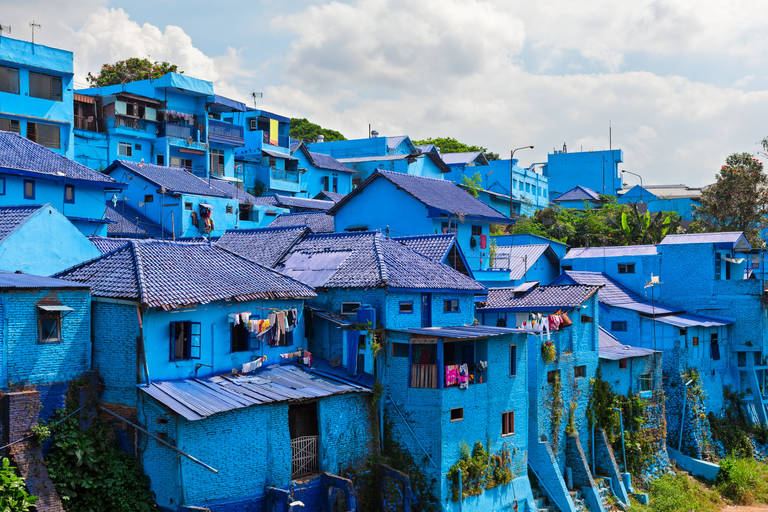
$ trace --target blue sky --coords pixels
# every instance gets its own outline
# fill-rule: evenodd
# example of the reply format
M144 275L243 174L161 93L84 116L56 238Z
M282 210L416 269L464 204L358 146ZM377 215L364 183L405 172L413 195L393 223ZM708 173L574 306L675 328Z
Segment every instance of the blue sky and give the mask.
M452 136L503 154L511 147L534 144L536 149L518 154L523 163L546 160L546 153L566 142L571 150L607 149L609 121L613 126L613 145L624 149L626 169L643 174L645 183L684 183L697 186L711 182L725 157L735 151L757 152L759 140L768 134L763 115L768 109L768 79L763 72L768 48L757 2L738 0L726 3L703 0L639 0L628 4L611 0L530 2L502 0L347 0L343 2L258 0L249 2L147 1L82 0L63 9L51 0L5 0L2 23L14 25L13 37L28 38L28 22L33 17L43 25L37 41L75 51L76 80L82 85L86 72L96 70L103 63L138 55L178 63L187 74L214 81L217 92L250 102L250 91L264 91L260 106L288 115L305 117L355 138L365 136L369 122L383 135L409 134L413 137Z

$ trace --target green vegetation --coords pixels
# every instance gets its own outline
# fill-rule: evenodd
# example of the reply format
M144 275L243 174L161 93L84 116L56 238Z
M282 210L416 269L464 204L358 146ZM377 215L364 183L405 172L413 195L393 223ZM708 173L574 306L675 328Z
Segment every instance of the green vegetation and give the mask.
M171 64L167 62L152 62L145 58L140 58L135 57L124 60L118 61L112 64L103 64L98 74L94 75L89 72L86 78L90 87L100 87L125 83L152 78L153 79L158 78L170 72L182 73L175 64Z
M448 471L447 476L450 483L453 501L458 501L470 496L483 494L484 490L509 483L512 479L511 463L510 454L505 450L498 454L490 455L481 442L476 441L471 451L468 444L462 442L460 447L461 457ZM461 497L459 493L459 473L461 477Z
M730 456L720 461L720 470L717 480L716 488L722 496L740 505L749 505L755 502L768 503L768 466L751 458L738 458Z
M697 480L684 473L673 474L669 473L651 482L648 490L650 501L650 506L644 506L637 503L632 504L631 510L639 512L716 512L720 510L723 504L719 494Z
M751 437L763 444L768 443L768 428L750 423L744 415L742 405L743 393L735 393L725 386L724 395L726 405L723 416L719 417L710 412L708 416L713 439L722 443L727 455L750 458L754 457L754 450Z
M490 152L484 146L469 145L459 141L457 139L450 137L440 137L436 138L430 138L419 140L414 140L413 145L433 144L438 148L441 153L470 152L479 151L483 153L487 160L499 160L499 154Z
M551 398L549 402L550 408L550 416L551 436L550 443L553 451L555 453L559 444L560 434L560 427L562 420L564 406L564 402L562 394L562 384L559 370L555 375L551 385Z
M479 195L478 191L480 188L482 182L482 178L479 172L475 172L472 177L465 175L462 176L462 185L468 188L470 193L477 198Z
M541 345L541 353L544 363L550 363L555 361L557 356L556 352L556 348L553 341L544 341Z
M25 485L24 480L16 474L16 468L11 466L9 458L3 457L0 467L0 512L24 512L32 510L37 498L28 494Z
M324 128L317 124L311 122L304 118L290 118L290 137L294 139L302 141L306 143L312 143L317 141L318 135L323 135L325 141L339 141L348 140L340 132L330 129Z

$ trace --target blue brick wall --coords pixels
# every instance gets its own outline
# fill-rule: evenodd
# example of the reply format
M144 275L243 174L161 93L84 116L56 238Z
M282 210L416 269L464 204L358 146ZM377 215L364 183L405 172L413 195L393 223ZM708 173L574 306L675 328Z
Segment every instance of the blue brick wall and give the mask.
M101 400L111 403L118 403L132 406L136 405L137 361L137 340L140 334L136 305L121 304L95 299L93 303L93 366L99 373L104 385Z
M372 414L371 395L347 394L328 397L318 402L318 415L320 444L319 459L321 470L341 475L343 470L365 464L367 457L376 452L376 440L374 436L376 419Z
M37 290L7 292L0 294L0 312L2 312L2 323L0 327L0 344L4 349L4 368L0 372L2 389L6 389L13 385L33 385L66 381L78 377L84 372L90 369L91 355L90 332L91 309L90 304L90 293L86 290ZM74 310L61 316L61 342L39 343L37 303L43 299L57 297L61 304L70 307Z

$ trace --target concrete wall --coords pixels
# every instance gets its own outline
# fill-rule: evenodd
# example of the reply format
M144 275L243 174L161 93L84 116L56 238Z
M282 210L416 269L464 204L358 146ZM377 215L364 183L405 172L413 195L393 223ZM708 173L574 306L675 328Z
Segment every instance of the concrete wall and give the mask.
M548 160L543 172L549 179L550 197L556 197L578 185L585 186L601 194L615 195L617 190L622 189L622 182L618 172L618 164L623 162L623 150L618 150L571 152L556 152L548 154Z

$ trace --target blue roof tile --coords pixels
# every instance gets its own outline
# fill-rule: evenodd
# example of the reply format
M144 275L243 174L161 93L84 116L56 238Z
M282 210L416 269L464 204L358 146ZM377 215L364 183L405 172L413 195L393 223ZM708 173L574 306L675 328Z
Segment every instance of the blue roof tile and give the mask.
M334 231L334 218L322 212L309 212L303 213L282 214L276 217L269 225L269 227L277 227L304 226L309 227L312 232L317 233L330 233Z
M308 228L301 226L294 227L272 227L242 230L229 230L222 235L215 244L250 260L265 266L273 267L306 232Z
M346 195L340 193L328 191L320 191L315 197L315 199L321 199L326 198L324 199L332 201L335 203L342 199Z
M116 160L104 171L110 174L120 166L138 175L157 186L165 188L167 193L188 194L216 197L230 197L227 193L210 185L208 182L181 168L162 166L152 164L120 160Z
M15 172L40 174L50 178L76 180L90 182L96 185L113 187L117 185L112 178L102 173L93 170L79 163L12 132L0 131L0 166L1 172Z
M548 244L527 244L523 245L501 246L497 247L492 269L497 270L510 270L510 280L517 280L523 278L543 255L547 255L552 263L556 264L557 260L557 256Z
M31 217L36 212L42 208L42 205L25 205L21 206L6 206L0 207L0 242L25 223L27 219Z
M107 231L110 236L114 236L138 238L162 238L170 235L165 231L159 225L131 206L124 200L119 200L116 205L107 200L107 206L105 218L111 222L107 227Z
M331 201L289 196L277 194L273 195L277 201L277 205L290 208L299 208L308 210L323 211L323 212L328 210L335 204Z
M444 264L435 262L378 232L353 232L309 235L295 245L276 267L280 271L312 286L330 288L378 288L383 287L403 289L485 291L484 286Z
M482 202L454 183L447 180L423 177L378 169L359 186L331 208L328 213L333 215L350 199L363 191L369 183L377 179L386 179L428 207L437 215L462 216L468 219L507 224L512 221L501 213Z
M329 155L308 151L310 162L315 166L319 168L353 174L357 174L357 171L350 167L345 165Z
M87 284L49 277L5 271L0 271L0 290L24 289L61 288L88 288Z
M94 235L88 237L92 244L103 254L105 254L128 244L133 238L107 237L103 237Z
M566 201L589 200L599 201L600 197L598 193L587 187L577 186L552 199L553 202Z
M286 276L211 244L146 240L142 241L132 240L127 244L97 258L63 271L55 276L90 284L94 296L137 300L144 305L165 310L220 301L242 301L313 297L316 293L312 289Z
M237 200L241 203L255 205L253 204L258 204L255 196L247 192L232 182L216 179L210 179L210 185L224 193L226 196Z
M525 312L536 312L555 311L559 309L571 309L582 304L599 290L601 286L587 285L552 285L536 287L526 292L519 291L518 287L489 288L486 302L481 309L490 310L516 311Z
M392 238L410 249L436 262L443 262L449 251L454 244L456 240L455 234L450 233L446 234L423 235L396 237Z

